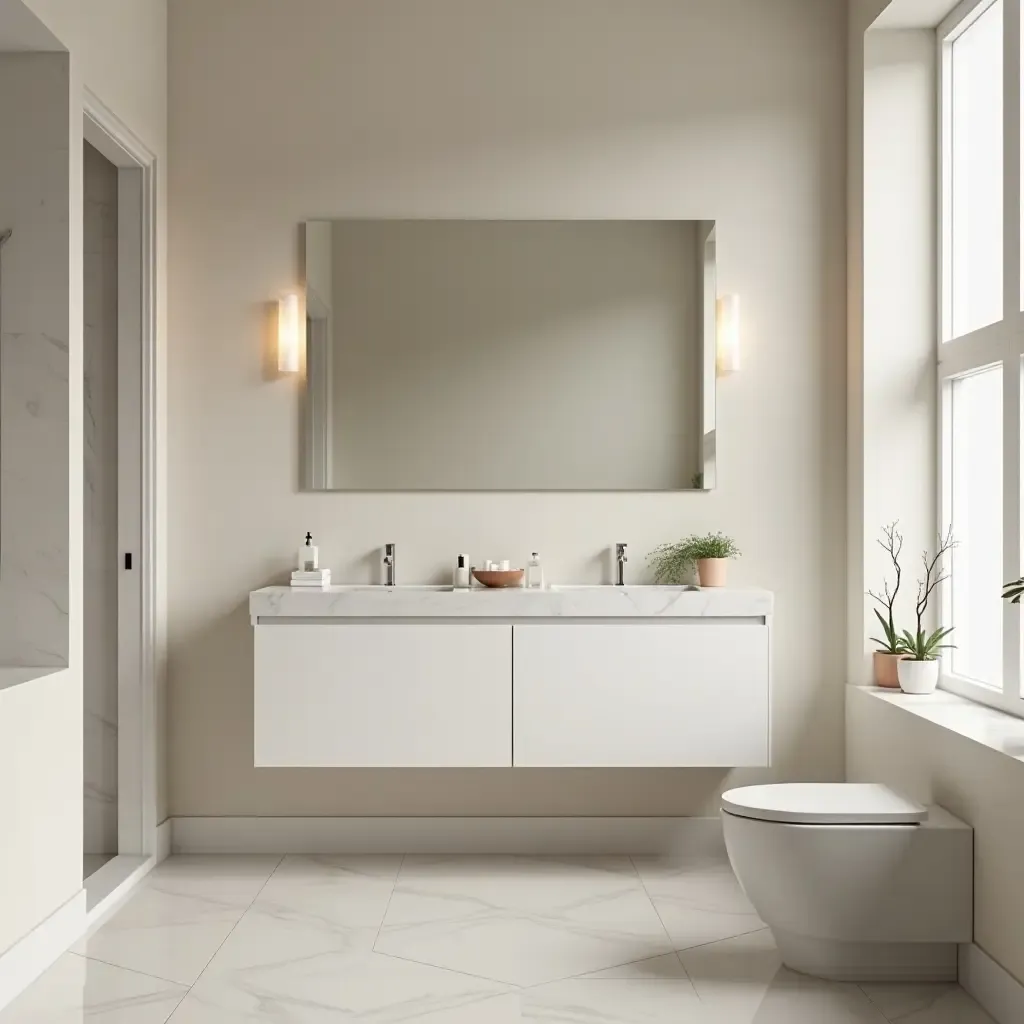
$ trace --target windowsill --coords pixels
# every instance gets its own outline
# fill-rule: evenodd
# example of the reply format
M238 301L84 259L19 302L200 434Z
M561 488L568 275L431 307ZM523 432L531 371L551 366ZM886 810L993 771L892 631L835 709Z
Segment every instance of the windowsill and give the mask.
M1024 719L943 690L927 695L914 695L892 690L859 685L856 689L873 698L887 703L950 732L957 734L1016 760L1024 763Z
M0 692L23 684L61 672L67 671L67 667L54 666L48 667L14 666L0 666Z

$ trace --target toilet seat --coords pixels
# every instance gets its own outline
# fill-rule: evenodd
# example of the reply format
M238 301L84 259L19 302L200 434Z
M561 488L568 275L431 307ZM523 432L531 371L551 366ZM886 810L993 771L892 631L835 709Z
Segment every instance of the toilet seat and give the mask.
M726 812L741 817L772 822L816 825L916 825L927 820L928 812L925 807L898 794L884 785L855 783L787 783L750 786L727 791L722 797L722 809Z

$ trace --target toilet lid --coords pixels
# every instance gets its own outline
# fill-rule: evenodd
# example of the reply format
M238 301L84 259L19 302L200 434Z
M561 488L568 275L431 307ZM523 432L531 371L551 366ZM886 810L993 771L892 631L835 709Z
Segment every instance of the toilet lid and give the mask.
M734 815L768 821L810 824L916 824L927 820L928 813L925 807L901 796L884 785L852 783L792 783L751 786L728 791L722 795L722 810Z

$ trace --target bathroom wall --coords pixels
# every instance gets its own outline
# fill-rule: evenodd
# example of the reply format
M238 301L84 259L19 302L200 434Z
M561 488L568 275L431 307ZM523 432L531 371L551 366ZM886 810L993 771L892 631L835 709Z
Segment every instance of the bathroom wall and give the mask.
M161 579L166 577L166 508L164 483L166 475L166 219L167 191L165 182L167 118L166 0L92 0L86 5L77 0L24 0L27 5L72 54L73 133L79 139L82 89L92 90L157 156L157 270L155 286L157 313L157 399L158 555ZM157 684L158 756L157 819L166 818L166 753L163 743L166 703L164 672L166 633L166 593L162 589L157 599ZM81 222L79 207L81 192L72 190L72 226ZM81 449L73 407L72 412L73 451ZM80 236L71 254L72 262L81 258ZM81 477L71 485L72 496L81 491ZM72 524L80 522L80 514L72 507ZM77 633L74 610L72 614L72 638ZM80 179L73 173L72 185Z
M91 854L117 853L118 614L118 315L117 260L118 169L86 142L83 161L84 313L83 577L84 853Z
M27 6L71 53L72 93L72 137L76 145L81 138L82 90L89 89L156 155L157 261L155 288L157 312L157 393L158 578L166 579L166 330L166 291L167 188L164 173L167 156L167 1L161 0L23 0ZM166 593L162 588L157 598L157 689L158 752L157 821L167 817L166 753L163 741L166 706L164 675L166 632ZM72 324L81 323L80 262L82 255L81 171L79 158L72 161ZM72 459L72 541L81 536L81 512L76 497L82 493L81 459ZM79 425L82 421L81 392L72 387L71 452L83 450ZM72 664L82 644L82 618L73 600L71 614ZM80 580L81 554L72 554L72 594Z
M70 316L69 227L70 110L67 54L0 54L0 228L15 231L0 257L2 340L0 443L3 447L0 507L0 578L2 649L0 676L0 818L5 824L0 851L0 954L73 896L81 888L82 788L82 692L72 645L71 668L56 668L49 674L30 673L21 683L7 666L21 664L67 664L69 648L69 415L74 333Z
M170 356L170 689L171 813L180 815L307 814L694 814L711 812L723 784L754 777L841 778L843 770L842 656L845 600L845 4L810 0L646 0L640 5L607 0L290 0L217 0L175 0L170 6L171 351ZM716 218L721 291L743 298L744 370L718 384L718 488L710 494L299 494L299 381L270 371L268 300L298 279L301 221L344 216ZM253 769L250 589L286 579L295 547L311 529L338 581L375 579L382 543L397 542L401 582L443 580L457 551L517 559L539 549L554 580L593 582L609 578L608 546L630 543L629 579L646 579L645 556L656 544L702 528L729 530L745 552L734 568L734 583L770 587L777 593L773 699L775 766L771 772L673 771L310 771Z
M14 233L0 254L0 313L3 344L0 354L0 382L2 386L0 450L0 665L67 667L69 656L69 588L68 403L70 282L66 254L69 242L68 63L65 55L52 53L0 55L4 126L12 140L0 147L0 231L11 229Z
M82 877L83 801L82 560L83 424L82 278L83 245L81 96L83 87L90 87L164 159L165 155L165 0L30 0L43 25L20 7L13 22L30 30L31 39L10 39L7 22L0 24L0 35L14 45L38 45L39 39L59 50L62 43L71 51L52 58L20 57L20 61L41 60L41 79L14 77L0 82L0 164L0 205L12 195L12 185L28 179L35 190L51 183L44 173L53 160L61 163L42 206L28 201L15 205L24 230L18 234L41 263L14 292L39 299L47 274L60 274L43 298L50 314L61 313L57 329L42 328L54 341L43 349L55 360L63 353L64 396L62 408L43 400L36 406L38 430L51 418L62 418L60 455L46 465L63 475L68 600L65 606L68 668L0 690L0 819L6 823L5 841L0 848L0 951L7 949L80 890ZM62 221L62 244L47 249L53 238L28 219L39 215ZM53 131L46 164L33 170L28 161L35 151L30 141ZM39 463L44 447L31 446L23 433L24 449ZM29 170L12 176L9 161L17 159ZM0 58L2 68L16 68L15 59L5 53ZM45 318L33 314L29 329L39 331ZM0 443L9 435L6 401ZM161 258L156 288L162 292L164 262ZM41 518L49 511L37 504L35 511ZM5 393L12 380L3 374ZM11 212L0 207L0 221ZM4 548L12 541L4 529ZM0 12L10 14L12 0Z

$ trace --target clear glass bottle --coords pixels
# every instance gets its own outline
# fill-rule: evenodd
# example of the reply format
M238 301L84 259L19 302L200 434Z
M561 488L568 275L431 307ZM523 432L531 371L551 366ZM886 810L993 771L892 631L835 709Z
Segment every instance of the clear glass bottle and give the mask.
M543 569L539 553L533 551L526 570L526 589L543 589L544 585L544 578Z
M297 561L297 569L301 572L313 572L319 570L319 554L318 547L314 546L312 542L313 539L311 533L307 533L305 540L305 545L299 549Z

